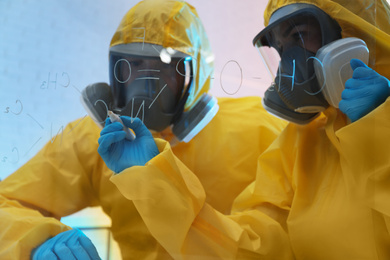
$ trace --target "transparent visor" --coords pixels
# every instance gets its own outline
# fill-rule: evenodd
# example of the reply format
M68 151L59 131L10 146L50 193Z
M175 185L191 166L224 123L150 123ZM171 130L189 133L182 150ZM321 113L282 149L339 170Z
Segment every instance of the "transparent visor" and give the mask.
M114 108L119 110L135 100L143 100L147 102L149 106L158 106L161 112L169 114L174 113L180 100L184 95L191 82L191 78L192 64L190 56L180 57L172 57L166 58L158 56L143 56L141 51L139 55L119 53L111 51L109 59L110 81L114 102Z
M322 45L322 35L320 26L318 21L313 15L307 14L302 14L284 21L265 30L255 37L254 42L259 51L263 61L272 79L273 79L282 71L284 71L283 66L288 66L292 67L293 72L297 72L297 66L305 66L305 64L310 64L318 49L320 49ZM304 68L300 67L302 73L313 73L308 67ZM287 62L280 63L283 58ZM297 61L309 61L307 62L301 62L299 65ZM299 83L299 79L296 79L296 83ZM296 75L288 75L291 76L298 76Z

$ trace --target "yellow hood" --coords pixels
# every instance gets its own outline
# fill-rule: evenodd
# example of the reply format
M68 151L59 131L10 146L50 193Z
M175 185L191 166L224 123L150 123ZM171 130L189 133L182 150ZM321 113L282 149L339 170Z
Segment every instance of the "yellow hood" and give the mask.
M297 3L303 3L312 4L320 8L337 21L342 29L342 37L356 37L364 40L370 51L370 55L369 66L382 75L390 79L390 8L385 0L332 0L270 0L264 13L265 25L267 26L271 15L276 10L286 5Z
M164 47L169 47L192 56L193 62L194 75L192 88L185 106L185 110L190 109L196 102L202 94L209 91L214 70L214 57L205 30L197 13L195 8L183 1L159 0L143 0L129 10L122 20L111 41L110 47L121 44L136 43L147 43L160 45Z

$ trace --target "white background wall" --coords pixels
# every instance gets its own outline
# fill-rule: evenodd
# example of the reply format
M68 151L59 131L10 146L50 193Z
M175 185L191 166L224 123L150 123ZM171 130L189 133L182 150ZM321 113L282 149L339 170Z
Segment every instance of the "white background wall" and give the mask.
M29 159L48 141L52 138L69 122L87 114L79 102L80 91L89 84L100 81L108 82L108 48L110 40L122 17L138 1L132 0L85 0L81 1L73 0L62 1L56 0L0 0L0 7L0 173L0 179L4 179ZM248 0L244 1L228 0L190 0L189 3L195 6L203 22L216 57L215 81L211 92L217 96L235 96L256 95L261 96L271 81L257 51L252 45L252 39L263 27L263 13L267 0Z

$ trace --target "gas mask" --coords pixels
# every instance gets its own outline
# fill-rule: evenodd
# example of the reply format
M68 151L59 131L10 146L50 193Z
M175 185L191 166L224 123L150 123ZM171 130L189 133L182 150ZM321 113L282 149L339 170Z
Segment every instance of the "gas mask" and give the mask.
M315 54L299 46L295 46L283 52L278 71L275 80L275 84L276 90L285 104L296 112L301 113L316 113L322 111L328 105L320 90L319 82L317 80L314 68L314 61Z
M191 61L191 57L182 53L176 53L169 56L169 60L162 61L160 56L147 56L145 49L141 52L142 56L126 53L125 46L115 46L110 49L109 71L110 79L110 86L112 91L113 99L112 110L117 114L140 118L149 129L159 132L172 124L175 116L180 116L187 98L190 85L192 79L191 75L192 68Z
M88 113L99 126L103 127L106 119L108 110L112 110L116 114L140 118L148 129L152 131L160 132L167 128L172 126L172 131L179 141L190 141L202 124L207 123L215 116L218 106L216 99L205 93L189 111L184 112L184 106L191 91L192 81L192 66L193 61L191 57L183 53L157 45L132 43L132 44L117 45L110 48L109 59L109 66L110 84L102 83L91 84L83 90L81 100ZM187 121L185 129L180 126Z
M281 59L280 65L274 82L267 90L264 95L263 104L266 110L275 115L286 120L299 124L307 124L319 115L319 113L328 107L329 105L338 108L345 82L352 77L353 72L350 66L350 60L354 58L359 59L368 65L369 51L364 41L360 39L351 37L337 40L320 48L315 55L312 53L299 47L295 47L285 52Z
M352 70L349 65L349 61L354 57L368 63L368 50L365 43L361 40L356 38L349 38L341 39L341 30L337 22L316 6L308 4L298 3L285 6L275 11L271 17L268 26L254 38L253 43L259 50L264 59L267 60L262 50L266 47L271 47L277 51L280 60L276 73L272 74L274 81L270 88L264 93L263 104L266 110L279 117L298 124L305 124L311 121L330 105L338 107L345 81L352 76ZM275 71L271 67L270 71Z

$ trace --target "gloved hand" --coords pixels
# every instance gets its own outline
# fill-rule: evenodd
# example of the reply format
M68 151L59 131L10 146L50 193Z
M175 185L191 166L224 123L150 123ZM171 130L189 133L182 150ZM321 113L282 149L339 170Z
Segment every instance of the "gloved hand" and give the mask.
M379 74L375 71L368 67L361 61L357 59L351 59L350 64L353 70L353 77L345 82L345 88L342 93L342 99L339 103L339 109L353 122L366 115L384 102L390 94L390 84L389 80Z
M89 238L84 235L84 233L77 229L73 229L61 233L46 241L33 251L32 260L43 260L41 259L50 260L71 260L75 259L80 260L101 259L98 254L97 250Z
M151 159L156 156L159 152L152 135L139 118L132 118L125 116L121 116L124 125L130 128L134 131L136 138L132 141L125 139L125 133L122 124L118 122L111 123L111 119L107 118L105 126L101 132L101 136L98 140L99 145L98 152L109 168L117 174L125 169L136 165L143 166Z

